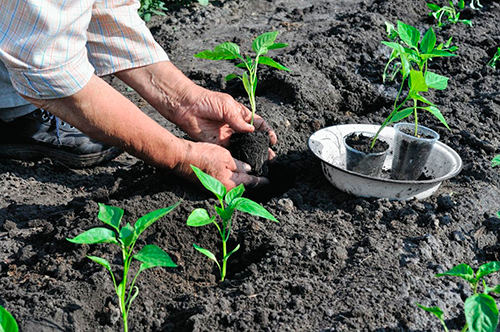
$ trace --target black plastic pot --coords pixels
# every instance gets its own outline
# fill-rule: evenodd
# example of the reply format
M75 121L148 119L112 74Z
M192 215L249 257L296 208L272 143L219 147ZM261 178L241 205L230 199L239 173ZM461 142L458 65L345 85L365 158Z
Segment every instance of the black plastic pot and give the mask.
M374 133L362 132L354 132L345 136L343 140L346 150L346 169L358 173L374 177L378 177L382 170L386 156L389 150L389 144L379 137L373 149L369 149Z
M229 149L233 157L250 165L252 169L252 174L259 176L266 176L268 172L267 164L269 155L269 151L268 151L270 144L268 133L264 132L255 131L251 133L233 133L230 139L230 147Z
M439 134L431 129L423 126L418 126L417 136L414 136L415 124L411 123L399 123L394 126L395 130L394 143L394 153L391 172L391 178L399 180L417 180L422 174L428 159L435 143L439 138Z

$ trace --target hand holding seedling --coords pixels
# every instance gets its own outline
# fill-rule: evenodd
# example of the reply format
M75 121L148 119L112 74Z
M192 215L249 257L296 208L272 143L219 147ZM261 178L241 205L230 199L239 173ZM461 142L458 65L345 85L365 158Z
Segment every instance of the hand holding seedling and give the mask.
M111 265L108 261L102 258L94 256L86 256L90 259L103 266L110 272L116 294L119 300L119 305L123 320L124 332L128 332L128 320L130 309L132 303L139 293L139 288L135 285L138 275L147 269L155 267L177 267L168 254L155 245L145 245L138 253L133 254L134 247L139 236L150 226L155 222L178 206L180 202L172 206L154 211L138 219L133 226L129 223L122 227L120 227L121 220L124 212L121 208L99 204L99 211L98 218L113 229L99 227L93 228L84 232L72 239L66 239L73 243L84 244L113 243L119 246L122 251L123 265L123 274L121 282L118 283L112 270ZM128 287L128 274L133 258L141 263L139 269Z
M473 291L473 295L469 296L465 301L464 308L466 323L461 332L469 331L472 332L495 332L498 324L499 312L494 298L489 295L489 293L500 293L500 284L490 289L483 278L488 275L496 272L500 270L500 262L495 261L481 265L475 273L469 265L465 264L458 265L446 272L436 275L436 277L449 276L456 276L461 278L468 282ZM445 331L448 332L448 329L444 321L444 313L442 309L438 307L426 307L417 303L415 304L422 309L435 315L440 321ZM483 293L478 293L478 287L481 283L483 287Z
M239 244L229 252L227 252L227 242L231 234L233 222L233 215L236 210L278 222L266 209L251 200L242 197L245 189L243 185L239 185L228 192L222 183L202 171L198 167L191 166L194 172L204 187L211 192L217 197L220 206L215 206L216 215L212 217L209 215L208 211L202 208L195 209L188 218L187 223L188 226L197 227L214 224L222 240L222 260L221 264L214 254L208 250L201 247L193 243L194 248L215 262L219 269L221 277L221 281L225 281L227 262L230 256L240 248ZM220 224L216 219L217 214L221 220Z

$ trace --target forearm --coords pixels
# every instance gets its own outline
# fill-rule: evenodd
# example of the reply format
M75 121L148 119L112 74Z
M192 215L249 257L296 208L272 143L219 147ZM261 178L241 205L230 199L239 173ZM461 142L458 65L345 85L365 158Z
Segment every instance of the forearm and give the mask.
M132 103L97 76L93 77L85 87L74 95L65 98L48 100L27 99L38 107L45 109L76 127L89 136L99 141L118 147L151 164L158 167L174 169L183 163L188 142L177 138L143 113Z

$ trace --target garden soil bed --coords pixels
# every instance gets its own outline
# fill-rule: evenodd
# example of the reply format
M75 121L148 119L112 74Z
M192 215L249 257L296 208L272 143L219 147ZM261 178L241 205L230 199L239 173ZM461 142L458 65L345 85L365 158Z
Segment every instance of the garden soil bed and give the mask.
M390 110L398 84L382 84L381 75L390 51L379 42L386 39L384 21L402 20L425 31L431 23L425 1L389 0L360 1L266 0L228 0L170 10L165 17L155 17L149 26L174 63L194 81L210 89L229 93L246 103L244 88L234 82L225 83L223 78L234 69L232 64L195 59L193 54L228 40L245 46L262 31L279 30L278 42L288 42L290 47L274 52L277 60L293 70L289 73L263 69L256 96L261 115L267 119L278 135L276 166L288 175L275 180L265 192L252 193L280 220L280 224L238 213L230 248L240 242L241 248L229 261L227 282L219 284L215 264L192 248L194 242L219 253L220 244L213 229L186 227L186 218L195 207L212 208L216 201L196 185L189 184L167 172L149 166L127 154L94 169L72 170L46 159L36 162L0 161L0 304L13 313L24 332L87 331L121 331L117 302L107 270L84 257L91 254L108 258L117 270L120 258L118 250L108 245L79 246L64 240L101 223L96 219L99 202L125 208L125 221L132 222L147 212L182 201L180 207L148 229L138 247L151 242L166 250L180 267L173 269L160 268L144 271L139 280L140 294L133 305L130 326L134 332L159 331L441 331L436 318L414 306L415 302L444 308L448 325L455 331L463 326L462 302L471 292L467 285L455 278L434 278L435 274L465 262L476 268L482 263L500 259L499 246L500 170L490 168L490 161L498 151L500 126L500 71L484 66L500 45L500 3L482 0L482 11L467 10L464 16L473 20L474 28L459 24L436 31L440 42L453 35L459 57L434 60L432 70L450 77L449 90L435 92L429 98L439 105L453 130L450 134L434 117L421 115L421 122L438 131L443 142L457 151L465 163L460 175L444 183L435 196L421 201L394 202L383 199L364 199L346 195L330 185L321 172L320 163L307 148L307 138L321 127L349 123L381 123ZM108 81L151 116L179 136L184 135L115 78ZM493 285L500 280L494 275L487 280Z

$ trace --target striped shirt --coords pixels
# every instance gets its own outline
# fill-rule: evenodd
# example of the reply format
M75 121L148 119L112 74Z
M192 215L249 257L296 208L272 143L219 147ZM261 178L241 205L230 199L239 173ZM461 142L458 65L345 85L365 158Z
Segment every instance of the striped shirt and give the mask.
M8 69L13 86L20 94L37 99L48 99L66 97L74 94L84 87L94 73L100 76L131 68L139 67L168 59L166 53L155 41L149 30L137 13L140 3L136 0L0 0L0 59Z

